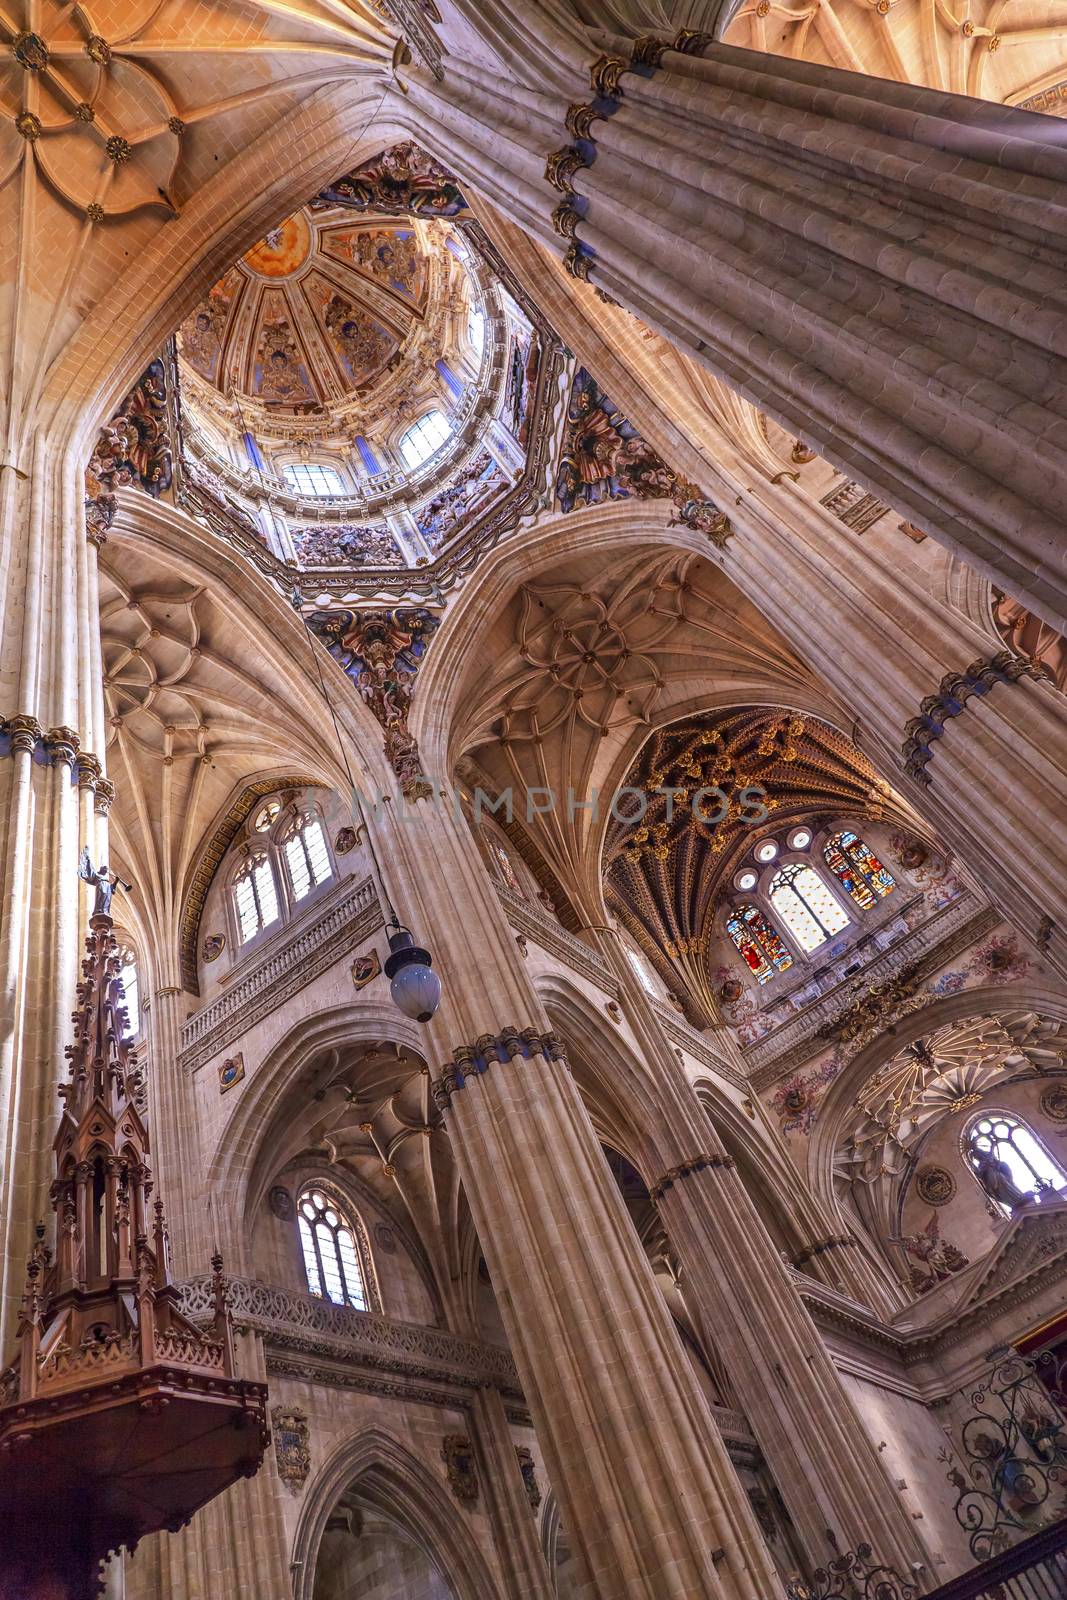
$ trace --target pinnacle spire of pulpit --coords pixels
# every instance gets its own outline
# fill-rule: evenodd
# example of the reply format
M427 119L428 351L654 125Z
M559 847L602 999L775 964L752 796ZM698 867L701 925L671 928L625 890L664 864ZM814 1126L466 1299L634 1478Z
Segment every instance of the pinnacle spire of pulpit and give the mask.
M213 1256L213 1322L202 1328L181 1313L179 1291L172 1281L163 1200L153 1200L147 1125L138 1104L137 1061L128 1037L118 949L110 915L97 909L90 919L71 1046L66 1047L71 1080L61 1089L63 1108L54 1144L55 1173L50 1195L57 1223L54 1252L40 1223L29 1258L18 1331L18 1359L0 1375L0 1522L7 1530L0 1600L12 1593L92 1600L101 1559L161 1528L178 1529L198 1508L238 1478L257 1471L267 1440L264 1385L238 1378L221 1256ZM53 1532L43 1559L39 1530L46 1522ZM58 1527L53 1510L58 1504L67 1508Z

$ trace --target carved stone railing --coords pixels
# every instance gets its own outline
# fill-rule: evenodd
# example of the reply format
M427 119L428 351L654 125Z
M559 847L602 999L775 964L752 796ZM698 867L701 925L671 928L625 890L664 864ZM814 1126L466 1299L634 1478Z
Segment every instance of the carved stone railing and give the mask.
M438 1329L391 1319L249 1279L228 1279L229 1308L236 1329L250 1328L263 1336L269 1351L286 1351L423 1380L429 1379L468 1390L495 1385L506 1395L521 1399L522 1391L515 1365L507 1350ZM200 1325L213 1319L212 1278L205 1276L187 1280L180 1285L182 1313Z
M497 884L497 890L513 930L534 941L568 967L595 983L610 997L618 997L619 983L600 954L575 935L566 930L546 911L501 884Z
M846 978L805 1006L802 1010L743 1051L756 1090L769 1086L786 1070L803 1062L820 1028L838 1015L851 987L860 982L864 987L880 985L915 963L930 963L931 972L992 929L999 918L966 892L915 929L903 934L862 969Z
M193 1071L314 979L348 951L359 947L382 922L382 912L371 878L360 882L343 884L321 904L314 919L284 931L262 950L252 965L241 968L227 989L187 1020L182 1031L182 1050L178 1061L186 1071Z

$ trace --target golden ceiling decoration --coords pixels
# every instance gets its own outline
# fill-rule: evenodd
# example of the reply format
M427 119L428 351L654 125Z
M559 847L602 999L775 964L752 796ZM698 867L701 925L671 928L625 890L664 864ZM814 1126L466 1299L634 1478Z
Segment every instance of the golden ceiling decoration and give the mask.
M713 920L723 883L761 834L800 821L817 826L823 820L862 816L909 821L907 811L851 740L818 719L781 708L752 707L680 721L651 736L624 781L647 797L647 809L637 824L613 822L605 847L607 897L610 904L675 988L681 980L703 1017L710 1021L717 1014L707 960ZM760 805L767 807L767 819L760 821Z

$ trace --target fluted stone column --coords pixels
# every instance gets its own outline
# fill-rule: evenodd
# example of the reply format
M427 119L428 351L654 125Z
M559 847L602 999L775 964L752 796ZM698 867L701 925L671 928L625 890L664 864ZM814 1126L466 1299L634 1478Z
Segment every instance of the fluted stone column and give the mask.
M486 1476L484 1487L507 1600L555 1600L555 1590L537 1531L536 1514L527 1496L501 1393L492 1387L477 1392L473 1408L473 1426Z
M47 1214L54 1139L60 1108L56 1090L67 1078L65 1055L79 970L80 938L92 893L78 881L78 852L87 845L96 864L106 850L106 828L101 815L111 792L102 771L102 696L92 648L98 615L94 550L86 546L75 465L40 435L26 446L23 471L0 468L0 712L5 738L0 745L0 1100L0 1360L9 1352L34 1222Z
M1067 156L1053 122L1039 114L713 43L706 34L633 41L592 33L561 8L532 4L517 14L507 0L460 0L459 6L496 54L500 70L449 56L440 82L421 67L408 69L398 117L508 216L563 255L572 272L588 278L829 459L1061 629L1067 624L1067 555L1062 537L1062 508L1067 481L1065 258Z
M833 1556L829 1533L842 1551L868 1542L880 1560L895 1565L901 1577L910 1581L932 1559L899 1497L785 1265L728 1155L698 1100L613 934L603 929L600 942L623 987L629 1019L648 1052L662 1120L647 1135L649 1150L657 1150L663 1165L649 1189L681 1267L698 1323L712 1331L737 1404L746 1416L780 1490L812 1569Z
M446 991L441 1010L425 1031L439 1099L526 1395L582 1574L581 1600L768 1600L779 1588L761 1536L610 1174L580 1096L521 965L494 891L466 825L445 807L421 802L404 824L390 807L375 828L375 843L397 911L431 947Z

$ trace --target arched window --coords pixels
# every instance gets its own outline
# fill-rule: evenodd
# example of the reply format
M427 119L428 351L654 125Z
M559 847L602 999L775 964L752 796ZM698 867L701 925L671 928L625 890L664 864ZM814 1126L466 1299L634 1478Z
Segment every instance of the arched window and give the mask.
M258 933L278 920L280 913L276 882L270 861L266 856L256 855L247 861L233 881L233 896L241 942L246 943Z
M881 863L864 841L846 828L826 840L823 853L826 864L854 901L864 910L872 909L878 901L892 892L896 886L894 877Z
M309 1290L314 1295L326 1298L338 1305L348 1305L360 1310L368 1310L366 1280L359 1260L353 1227L333 1195L313 1187L303 1193L298 1206L298 1224Z
M771 902L794 938L804 951L812 951L846 926L850 919L816 872L807 864L791 863L779 870L772 880L769 894Z
M399 442L399 450L404 463L409 468L414 469L430 458L449 436L452 431L442 411L435 409L428 412L403 434Z
M483 352L485 340L485 319L481 311L472 306L469 313L468 322L468 340L476 359L480 360Z
M657 996L656 988L643 956L630 947L626 947L626 954L630 964L643 989L651 996Z
M309 892L331 876L331 866L321 822L316 818L302 818L297 828L285 839L284 850L295 902L303 899Z
M287 466L283 469L285 480L296 493L303 496L318 497L340 496L346 492L339 473L335 468L314 463L300 463Z
M1067 1173L1032 1130L1015 1115L1005 1112L992 1112L980 1116L971 1124L964 1141L965 1154L981 1185L1005 1214L1011 1214L1014 1202L1045 1189L1061 1192L1067 1189Z
M740 955L761 984L766 982L777 973L792 967L793 961L776 930L756 907L746 902L739 902L731 908L726 924L729 935Z
M120 948L120 976L129 1024L127 1037L134 1037L140 1030L139 987L135 953L128 945Z

